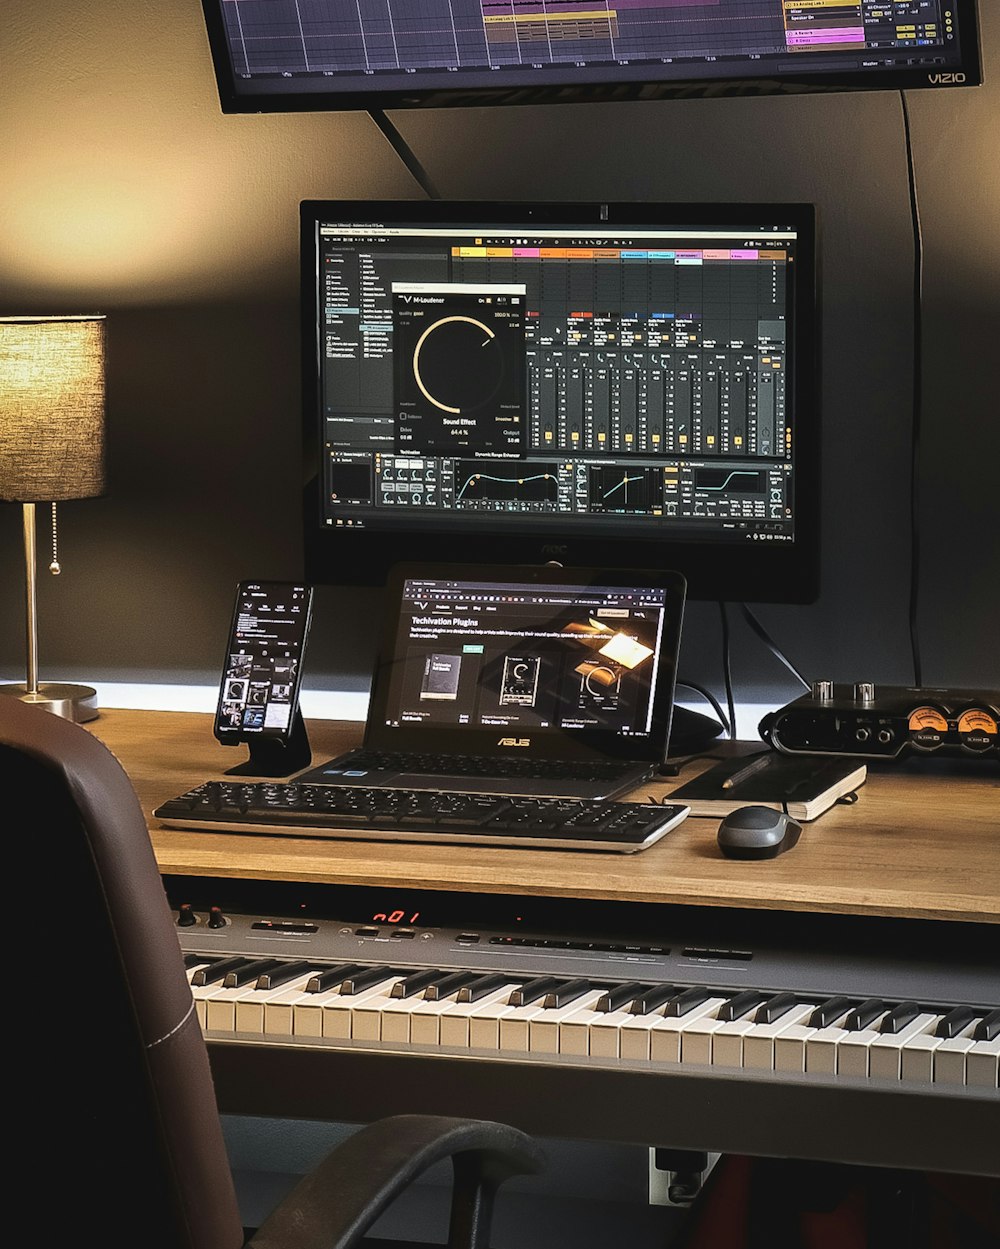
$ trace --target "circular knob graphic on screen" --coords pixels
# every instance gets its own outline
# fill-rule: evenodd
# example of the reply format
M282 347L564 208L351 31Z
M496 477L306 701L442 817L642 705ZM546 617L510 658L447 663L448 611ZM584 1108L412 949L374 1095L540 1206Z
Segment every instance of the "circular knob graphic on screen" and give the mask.
M442 411L454 414L471 411L489 404L502 388L505 371L503 352L493 329L478 318L466 315L449 315L436 320L421 333L414 348L412 359L413 376L418 388L426 400Z

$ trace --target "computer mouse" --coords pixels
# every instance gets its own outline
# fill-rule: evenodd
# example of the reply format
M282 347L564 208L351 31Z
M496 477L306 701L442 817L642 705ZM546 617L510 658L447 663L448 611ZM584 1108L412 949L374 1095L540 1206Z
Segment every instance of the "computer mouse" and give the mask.
M723 818L718 831L718 843L725 857L748 860L773 858L795 846L801 833L801 826L784 813L765 806L751 805L732 811Z

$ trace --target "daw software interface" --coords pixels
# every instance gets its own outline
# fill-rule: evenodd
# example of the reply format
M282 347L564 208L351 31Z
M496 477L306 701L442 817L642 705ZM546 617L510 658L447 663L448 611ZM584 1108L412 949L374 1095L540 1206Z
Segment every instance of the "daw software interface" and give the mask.
M664 588L483 582L409 578L404 581L397 634L384 709L386 726L465 726L505 730L513 734L542 731L588 730L641 739L651 733L667 601Z
M516 533L527 530L718 543L792 543L795 538L794 286L792 272L800 240L795 225L772 221L756 225L642 228L617 225L488 226L319 222L316 238L318 355L323 460L322 525L337 529Z

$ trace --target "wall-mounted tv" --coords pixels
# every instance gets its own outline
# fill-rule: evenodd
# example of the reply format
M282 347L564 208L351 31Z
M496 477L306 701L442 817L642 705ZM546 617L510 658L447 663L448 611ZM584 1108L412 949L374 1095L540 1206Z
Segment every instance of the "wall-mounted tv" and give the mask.
M663 97L954 87L981 82L976 0L420 0L203 0L223 111L239 113L658 99Z

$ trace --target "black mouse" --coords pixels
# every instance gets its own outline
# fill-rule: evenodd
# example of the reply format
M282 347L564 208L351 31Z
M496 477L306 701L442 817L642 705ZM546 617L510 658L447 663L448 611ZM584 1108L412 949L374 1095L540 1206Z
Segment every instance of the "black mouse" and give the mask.
M801 833L801 827L786 814L761 805L751 805L732 811L723 818L718 831L718 843L725 857L740 859L766 859L775 857L795 846Z

